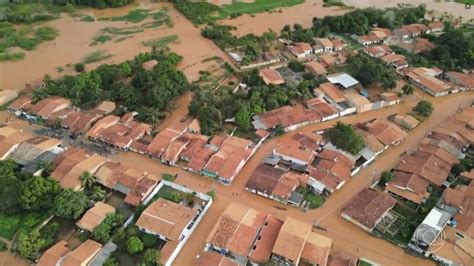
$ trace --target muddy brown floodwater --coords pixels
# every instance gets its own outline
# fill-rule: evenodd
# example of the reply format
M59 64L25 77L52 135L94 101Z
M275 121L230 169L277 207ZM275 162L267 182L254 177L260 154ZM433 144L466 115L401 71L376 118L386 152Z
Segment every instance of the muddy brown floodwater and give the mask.
M303 3L292 7L280 8L275 10L271 13L268 12L251 15L245 14L237 18L224 20L221 23L238 27L234 34L243 35L251 33L260 35L269 30L270 29L276 32L280 32L282 28L286 25L300 24L305 27L311 27L313 17L322 17L330 15L340 15L351 10L338 7L334 7L326 8L322 6L322 0L307 0ZM280 14L278 10L282 10Z
M62 18L43 24L56 28L60 34L54 41L42 44L36 50L26 52L25 59L17 62L0 62L0 90L13 89L22 89L25 85L42 77L46 74L56 77L61 75L73 73L72 67L66 68L67 63L73 65L79 62L87 55L98 50L102 50L113 55L111 58L87 65L88 70L104 63L118 63L132 58L140 52L150 51L150 47L143 47L142 41L160 38L171 35L178 35L179 42L170 45L171 50L183 56L184 59L180 66L191 81L199 78L199 71L208 67L213 62L202 63L203 59L215 56L219 56L225 59L227 58L222 51L209 40L202 37L199 30L169 3L143 3L117 9L95 10L86 9L79 12L93 15L97 18L125 15L131 10L138 8L144 8L152 10L158 10L164 7L168 8L168 14L172 19L175 26L171 28L153 29L146 29L142 32L135 34L130 38L120 42L111 41L101 44L90 46L92 39L100 29L107 27L114 27L118 28L137 25L118 21L105 21L83 22L64 14ZM63 73L58 73L56 67L62 67L66 69ZM142 23L149 21L145 19Z
M400 4L409 4L414 5L425 4L428 10L432 10L437 12L441 14L445 13L450 14L456 17L462 16L463 18L468 20L474 18L474 13L473 9L466 9L464 4L457 3L452 0L419 0L415 1L411 0L344 0L342 1L348 5L353 6L359 8L374 7L381 8L391 7L395 7Z

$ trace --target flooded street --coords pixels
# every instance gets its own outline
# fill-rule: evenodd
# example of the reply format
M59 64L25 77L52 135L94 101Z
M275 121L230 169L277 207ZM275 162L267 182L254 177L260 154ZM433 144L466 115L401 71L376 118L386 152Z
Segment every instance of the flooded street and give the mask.
M108 63L118 63L132 58L141 52L149 51L151 49L142 45L143 41L155 39L177 34L178 42L170 45L171 50L184 57L183 61L180 66L190 81L199 79L199 71L207 68L213 62L201 63L204 59L215 56L226 57L222 51L209 40L202 37L199 30L169 3L155 3L157 4L133 5L124 8L100 10L79 10L83 13L94 15L96 18L126 15L131 10L139 8L147 8L153 11L157 11L164 7L168 8L168 14L171 18L175 26L171 28L152 28L146 29L142 32L134 34L129 38L119 42L111 41L101 44L90 46L93 37L97 35L99 30L108 27L120 28L138 25L121 21L104 21L84 22L65 14L60 19L41 24L53 27L58 30L60 35L53 41L42 44L35 51L26 51L24 60L13 62L0 62L0 90L13 89L22 89L25 85L41 78L46 74L56 77L61 75L74 73L72 67L67 67L68 63L72 66L82 60L86 55L99 50L112 54L110 58L85 66L89 70L101 64ZM65 69L63 73L58 73L57 66ZM147 19L142 23L151 21Z

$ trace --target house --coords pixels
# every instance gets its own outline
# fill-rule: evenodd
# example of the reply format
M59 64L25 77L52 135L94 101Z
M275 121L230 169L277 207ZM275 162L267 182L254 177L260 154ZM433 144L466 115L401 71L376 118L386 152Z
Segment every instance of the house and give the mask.
M309 72L310 73L317 77L318 76L326 75L327 73L326 69L324 67L321 63L314 61L309 62L304 64L305 67Z
M461 87L461 90L470 90L474 88L474 73L465 74L459 72L452 71L444 73L444 77L448 80Z
M90 154L81 149L72 148L61 154L53 160L53 165L55 169L51 174L52 178L59 182L60 186L64 188L70 188L76 190L80 189L81 183L80 176L85 172L93 174L105 163L106 163L108 159L104 157L100 156L96 154Z
M434 21L436 22L432 22L428 24L428 28L429 28L431 32L441 32L443 31L445 26L444 27L444 23L439 21Z
M259 76L261 77L266 85L271 85L269 84L276 85L280 85L285 83L285 81L279 72L273 69L266 68L261 70L260 71Z
M321 117L315 117L312 113L306 110L302 105L298 104L294 106L283 106L265 113L258 114L253 117L253 121L252 123L256 129L264 129L262 130L274 129L278 126L282 126L286 131L290 131L302 126L309 124L311 122L317 122L321 121Z
M156 236L165 241L179 242L182 238L183 232L192 220L195 215L195 211L191 208L162 198L159 198L148 206L141 214L136 223L139 229L145 232Z
M352 107L356 107L356 112L360 113L361 112L369 111L370 109L371 104L369 100L365 97L357 93L353 92L349 92L344 94L345 101L348 105Z
M158 158L160 158L169 144L176 139L182 135L186 131L186 127L170 127L158 133L153 140L148 146L146 150L146 154Z
M434 207L428 214L420 225L416 229L413 235L408 244L408 248L428 257L432 253L428 250L435 240L436 240L450 220L453 214L449 208L443 209L445 208Z
M248 256L250 263L255 264L263 264L269 262L271 258L273 246L276 241L279 232L284 222L271 215L268 215L265 223L262 227L257 238L254 243L252 248Z
M148 174L148 175L138 180L131 190L130 189L124 200L124 202L133 206L137 206L146 198L151 194L153 190L156 186L158 182L158 177L155 176L151 174Z
M269 215L260 212L236 203L230 203L216 222L206 241L206 249L217 252L221 254L226 254L230 252L239 264L246 264L248 259L246 259L254 246L254 244L267 220Z
M330 39L326 38L314 38L315 42L323 47L323 52L332 52L334 47L333 43Z
M399 37L400 38L405 39L410 37L411 36L411 32L406 28L396 28L398 29L394 29L393 32L394 35Z
M411 53L416 54L429 51L433 49L436 46L427 39L418 37L413 40L409 40L400 42L398 45L402 48L406 50Z
M27 140L32 138L32 136L14 128L9 126L0 127L0 160L5 160L18 148L20 144Z
M385 145L398 145L402 141L403 141L407 134L395 124L384 119L374 119L374 120L363 125L362 126L363 129L372 134L381 142Z
M327 265L330 251L332 247L332 239L326 237L313 232L311 225L297 220L289 216L285 220L281 228L272 250L272 261L278 265L299 265L303 264L312 265Z
M408 114L403 115L399 114L398 114L393 117L393 119L394 123L404 128L409 130L414 128L415 127L419 124L419 121L415 118L412 116Z
M410 174L416 174L429 182L434 185L438 186L442 186L446 180L449 174L451 167L451 165L447 163L433 155L421 157L414 155L404 155L401 159L401 161L394 170Z
M194 134L200 134L201 129L200 126L198 119L194 118L188 126L188 131Z
M307 169L310 177L308 184L315 192L320 193L327 192L332 193L336 190L340 189L351 176L352 175L351 171L355 164L353 160L339 151L324 148L317 156L314 163L309 167Z
M311 150L304 150L294 145L283 144L281 143L276 146L273 151L273 155L280 156L282 160L290 164L295 164L302 167L305 167L311 163L315 156L315 152Z
M384 56L381 58L385 63L386 64L393 67L397 70L399 70L404 69L408 67L408 63L404 55L396 54L392 53Z
M326 55L322 55L318 56L318 60L322 65L322 66L326 68L331 66L337 64L335 57L331 54L324 54Z
M21 96L12 102L9 107L8 106L9 111L14 112L17 116L20 115L22 110L26 107L27 107L31 106L32 98L30 95L23 95L25 96Z
M394 52L385 44L381 44L383 45L378 45L366 47L363 49L364 53L365 53L374 58L378 58L382 57L386 55L392 54Z
M360 85L360 83L354 78L348 74L344 73L337 73L335 74L334 74L326 76L327 80L330 82L339 86L342 86L342 88L347 89L356 87Z
M103 245L93 240L88 239L77 247L77 248L65 255L59 265L65 266L88 265L100 251Z
M387 32L383 30L371 30L367 35L357 36L355 37L356 41L365 46L371 45L374 44L383 43L385 39L389 36Z
M443 96L448 94L452 87L447 83L437 78L437 77L443 72L437 69L420 67L412 70L406 73L407 78L414 82L419 88L435 97Z
M406 35L408 35L408 37L414 37L418 36L423 33L430 33L430 28L427 26L423 24L419 23L415 23L413 24L405 25L400 28L400 30L404 29L403 30L402 32L394 30L394 33L404 38L406 38Z
M370 232L382 221L385 216L389 215L390 210L395 206L396 200L391 197L386 193L382 193L369 189L364 189L353 197L346 206L342 209L342 217L366 231Z
M20 144L8 157L23 166L24 166L32 162L42 154L46 152L51 152L56 154L63 153L64 149L60 140L52 138L46 137L34 137Z
M416 205L420 205L431 195L427 191L428 185L429 187L429 182L417 175L395 171L394 173L394 177L391 181L387 183L385 189L388 193L408 201Z
M185 133L174 140L167 146L163 153L161 157L161 161L166 164L170 165L177 166L177 162L179 158L180 153L184 150L191 140L191 138Z
M67 242L63 240L61 240L55 244L51 247L46 250L40 258L38 262L35 264L38 266L54 266L59 265L60 260L67 254L71 251L69 249L67 246Z
M344 43L341 39L335 38L330 39L331 43L332 41L333 49L335 52L343 50L344 48L348 46L348 44Z
M340 112L339 111L334 105L332 105L325 101L318 98L314 98L307 100L305 103L308 109L307 115L308 114L309 115L308 119L313 122L324 121L330 120L338 117ZM336 94L332 96L337 98Z
M457 211L454 216L454 220L456 221L457 225L456 227L457 231L463 235L472 235L472 230L474 227L474 206L471 204L474 199L474 185L472 182L466 186L459 186L453 189L448 187L444 192L442 198L442 202L447 205L456 209Z
M52 96L39 101L32 105L26 110L27 112L35 117L40 118L46 120L54 113L62 110L67 108L71 106L71 102L69 99L61 98L63 97Z
M282 203L291 205L298 207L304 197L295 190L299 187L306 187L308 180L308 176L296 173L290 171L286 172L278 168L273 167L266 164L260 164L251 175L246 184L246 190L249 192L278 201Z
M312 53L312 48L310 44L302 42L297 42L299 43L294 43L294 44L287 47L288 50L295 56L299 59L304 58L310 54Z
M105 203L101 202L96 202L94 206L88 210L76 224L80 229L85 230L91 232L98 226L100 225L102 221L106 218L107 215L116 213L115 212L115 208Z
M196 137L191 139L190 143L186 147L180 155L180 159L186 162L188 162L184 169L191 172L200 173L212 155L219 150L217 146L207 144L208 140L208 137L201 135L196 135Z
M207 266L211 265L220 266L238 266L239 264L233 261L228 257L227 258L224 254L220 254L213 252L208 252L204 251L197 255L192 264L192 266Z
M327 82L319 85L318 90L325 100L329 102L330 103L340 103L345 101L345 99L344 95L341 90L331 83Z
M80 112L78 111L67 114L64 118L60 123L62 127L68 129L71 134L76 136L85 134L92 126L92 124L102 118L104 114L103 111L97 110L92 110L90 111Z

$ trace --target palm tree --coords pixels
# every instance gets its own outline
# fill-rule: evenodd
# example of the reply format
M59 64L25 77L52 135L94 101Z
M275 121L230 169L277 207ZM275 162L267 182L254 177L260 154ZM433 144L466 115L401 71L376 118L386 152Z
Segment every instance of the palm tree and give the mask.
M86 188L91 188L94 184L96 180L96 177L92 175L88 172L83 172L85 173L81 174L80 179L82 183L82 186Z
M100 187L99 186L95 186L91 188L88 194L89 194L89 198L94 201L99 201L104 199L106 195L106 191Z

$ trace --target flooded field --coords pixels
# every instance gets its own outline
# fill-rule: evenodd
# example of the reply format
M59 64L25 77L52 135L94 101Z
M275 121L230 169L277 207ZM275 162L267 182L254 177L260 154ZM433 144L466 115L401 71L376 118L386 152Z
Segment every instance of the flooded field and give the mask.
M280 8L269 13L269 12L251 15L245 14L234 19L229 19L221 21L224 24L238 27L234 34L241 35L252 33L259 35L269 30L270 29L278 33L286 25L300 24L306 27L311 27L313 17L322 17L330 15L339 15L350 11L350 9L337 7L331 7L327 8L322 6L322 0L307 0L302 4L286 8Z
M462 16L465 20L474 19L474 13L472 9L466 9L464 4L457 3L452 0L419 0L415 1L411 0L343 0L345 4L359 8L373 7L382 8L391 7L395 7L400 4L409 4L414 5L425 4L428 10L432 10L437 12L441 14L445 13L450 14L456 17Z
M199 70L204 69L213 62L202 63L204 59L215 56L225 57L222 51L210 41L201 37L199 29L195 27L168 3L140 3L123 8L100 10L83 9L79 11L96 18L95 22L85 22L65 14L60 19L48 22L43 24L56 28L60 34L54 41L43 44L33 51L27 51L24 60L13 62L0 62L0 90L13 89L22 89L25 85L41 78L46 74L55 77L61 75L74 73L72 66L82 60L85 56L97 51L103 51L113 56L105 60L87 65L86 69L90 69L104 63L117 63L132 58L139 53L151 50L142 44L143 41L154 40L173 35L177 35L177 42L170 44L171 49L184 57L181 67L190 80L199 79ZM93 38L102 29L107 27L120 28L129 27L135 25L122 21L102 21L97 18L120 16L126 15L129 11L139 8L157 11L163 8L167 8L174 27L147 28L142 32L138 32L119 42L111 41L90 46ZM60 74L57 70L58 67L64 69Z

